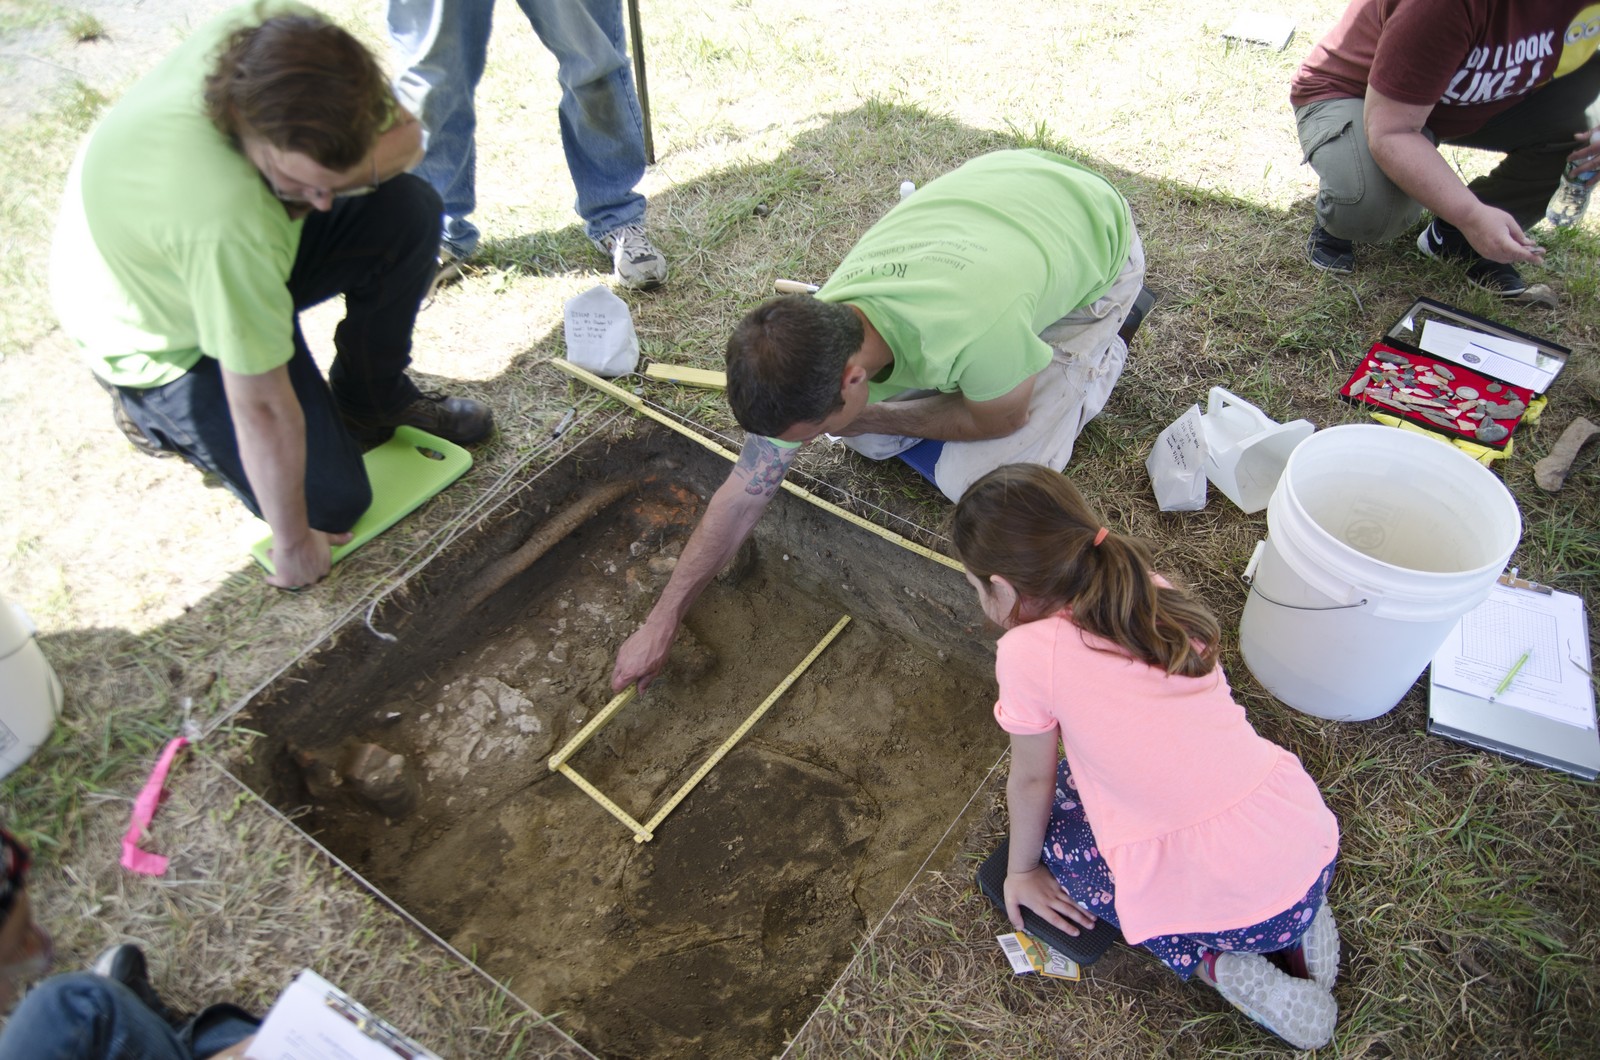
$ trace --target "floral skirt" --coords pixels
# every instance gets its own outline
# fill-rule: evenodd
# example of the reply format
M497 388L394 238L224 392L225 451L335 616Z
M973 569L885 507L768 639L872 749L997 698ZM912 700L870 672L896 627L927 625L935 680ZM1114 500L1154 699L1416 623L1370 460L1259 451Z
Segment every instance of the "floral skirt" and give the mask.
M1115 890L1112 872L1103 859L1082 806L1065 757L1059 762L1055 798L1042 852L1042 860L1073 900L1096 916L1121 927L1115 907ZM1266 953L1295 948L1322 903L1334 873L1335 862L1329 862L1300 902L1261 923L1220 932L1154 936L1140 944L1185 980L1194 974L1206 950Z

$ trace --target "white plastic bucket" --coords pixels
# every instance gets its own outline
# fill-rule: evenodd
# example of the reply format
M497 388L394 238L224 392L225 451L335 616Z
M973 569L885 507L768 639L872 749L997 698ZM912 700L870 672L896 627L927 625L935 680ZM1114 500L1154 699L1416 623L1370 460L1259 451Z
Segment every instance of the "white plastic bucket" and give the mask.
M1462 615L1485 599L1520 541L1521 519L1516 503L1497 477L1457 449L1420 434L1378 425L1343 425L1316 433L1295 448L1267 508L1268 533L1245 572L1251 587L1241 622L1240 644L1245 663L1263 686L1282 702L1310 714L1337 720L1368 720L1389 711L1405 695Z
M1208 480L1245 513L1252 514L1265 508L1294 448L1312 434L1315 427L1304 418L1280 425L1256 407L1221 387L1214 387L1209 390L1207 412L1201 417L1206 446L1204 466Z
M21 607L0 597L0 778L4 778L29 759L48 737L59 714L62 700L62 686L34 640L35 627Z

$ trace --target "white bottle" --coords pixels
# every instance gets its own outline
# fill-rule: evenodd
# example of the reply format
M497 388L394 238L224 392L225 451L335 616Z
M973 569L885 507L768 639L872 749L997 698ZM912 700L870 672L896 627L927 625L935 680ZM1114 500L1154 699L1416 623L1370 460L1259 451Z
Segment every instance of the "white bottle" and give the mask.
M1569 162L1563 171L1560 183L1547 208L1546 219L1555 227L1568 227L1576 223L1583 215L1594 186L1595 171L1579 176L1575 171L1575 164ZM1600 142L1600 131L1590 136L1590 144Z
M22 765L48 739L61 710L63 689L55 673L35 642L35 626L21 607L0 596L0 779Z

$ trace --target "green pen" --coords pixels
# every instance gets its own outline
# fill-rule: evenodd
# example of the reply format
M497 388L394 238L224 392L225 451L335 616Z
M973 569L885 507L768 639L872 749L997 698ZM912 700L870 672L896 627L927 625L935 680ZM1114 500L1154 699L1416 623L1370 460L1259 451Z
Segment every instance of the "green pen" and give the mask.
M1494 702L1497 697L1506 691L1519 671L1527 662L1531 655L1531 648L1524 651L1518 659L1514 662L1489 698L1489 702Z

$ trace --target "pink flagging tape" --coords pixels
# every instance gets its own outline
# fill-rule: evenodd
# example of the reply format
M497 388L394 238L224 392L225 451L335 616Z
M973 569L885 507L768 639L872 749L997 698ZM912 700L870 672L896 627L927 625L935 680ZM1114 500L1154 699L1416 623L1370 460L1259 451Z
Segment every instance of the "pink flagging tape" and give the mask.
M162 875L168 867L168 857L143 851L139 846L140 841L147 836L162 795L166 779L177 754L190 742L182 736L174 738L167 743L144 786L134 801L129 828L122 840L122 866L131 872L147 875Z

